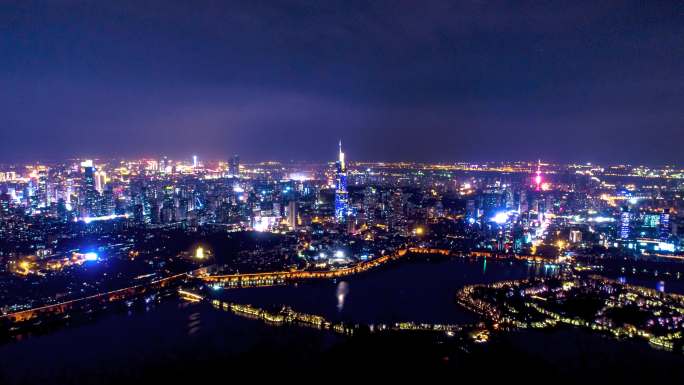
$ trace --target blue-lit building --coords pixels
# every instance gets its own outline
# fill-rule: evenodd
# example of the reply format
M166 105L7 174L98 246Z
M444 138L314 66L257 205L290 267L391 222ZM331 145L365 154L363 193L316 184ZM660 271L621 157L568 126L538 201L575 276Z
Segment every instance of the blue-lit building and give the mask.
M347 188L347 175L344 154L342 150L342 145L340 140L339 145L338 161L336 163L336 180L335 203L335 217L338 222L344 222L349 214L349 198Z
M84 217L92 217L97 216L96 208L98 201L98 193L95 187L95 169L92 160L87 160L81 163L81 167L83 168L83 202L81 216Z
M665 241L669 240L670 234L670 219L669 210L665 209L660 215L659 226L659 236L660 240Z
M630 234L630 213L626 207L622 209L620 214L619 229L618 234L619 238L625 240L629 238Z
M231 158L229 166L229 170L230 174L234 177L238 177L240 174L240 160L238 155L236 154Z

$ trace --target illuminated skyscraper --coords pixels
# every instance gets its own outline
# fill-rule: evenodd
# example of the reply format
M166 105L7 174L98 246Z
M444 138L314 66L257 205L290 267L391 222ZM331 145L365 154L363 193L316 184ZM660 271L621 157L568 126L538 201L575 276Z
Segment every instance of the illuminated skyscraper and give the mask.
M2 193L1 195L0 193L0 216L7 215L10 213L10 207L11 197L10 195L6 193Z
M466 202L466 217L469 223L473 223L478 219L477 216L477 212L476 203L474 199L468 199Z
M619 230L619 238L624 240L629 238L630 234L630 214L627 208L628 207L624 207L620 215Z
M48 207L50 204L50 197L48 191L48 174L47 169L42 169L38 171L37 186L36 195L37 207Z
M659 236L662 241L667 241L670 236L670 220L669 209L665 209L660 215L659 226Z
M95 189L98 193L102 194L105 188L107 175L104 171L98 171L100 170L96 171L95 172Z
M582 238L582 232L579 230L571 230L569 234L569 239L570 243L574 243L573 244L581 242Z
M98 194L95 185L95 169L92 160L87 160L81 163L81 168L82 166L84 171L83 184L83 203L81 217L87 217L96 216L95 210Z
M161 210L160 215L161 221L164 223L170 223L175 221L175 215L176 211L174 197L175 192L172 185L164 186L163 193L163 197Z
M294 198L288 202L287 211L287 220L288 224L292 229L296 229L297 225L297 219L298 213L297 206L297 202Z
M536 187L536 190L539 191L541 190L542 179L541 172L541 163L539 160L538 163L537 168L534 179L534 183Z
M335 217L338 222L344 222L349 214L349 201L347 187L347 176L344 152L342 150L342 145L340 140L339 145L338 161L336 163L337 172L336 173L335 209Z

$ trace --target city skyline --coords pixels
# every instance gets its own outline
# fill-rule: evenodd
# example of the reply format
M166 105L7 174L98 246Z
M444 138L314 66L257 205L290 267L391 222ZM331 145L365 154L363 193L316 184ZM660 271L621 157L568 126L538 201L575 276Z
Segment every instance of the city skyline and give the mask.
M0 166L0 351L14 358L13 349L27 339L42 345L53 336L77 334L62 351L91 349L92 339L77 336L92 329L101 337L117 332L106 320L125 311L124 330L151 318L164 337L179 332L173 317L180 317L181 335L169 351L184 351L198 333L219 341L234 330L246 333L245 343L271 347L279 339L254 337L254 327L281 328L288 337L302 328L343 339L331 349L308 343L305 354L330 354L347 343L360 343L390 349L397 340L420 346L406 363L413 369L454 358L453 369L479 355L492 358L502 351L501 341L523 330L546 329L546 333L587 333L620 351L635 343L654 348L648 353L626 353L616 370L592 369L591 376L611 376L654 353L674 362L681 360L684 324L684 269L684 169L551 164L542 162L469 164L354 163L341 140L327 162L315 164L243 163L236 153L226 162L206 166L197 154L177 162L166 157L112 162L88 159L49 165ZM132 339L147 345L153 351L166 348L147 335L118 337L128 343L114 347L77 373L97 372L100 361L113 371L114 383L125 383L129 374L107 357L130 356ZM39 371L22 371L16 362L0 367L0 373L16 381L52 376L65 365L50 355L56 369L38 363ZM155 378L173 377L176 365L166 361L158 368L148 366L159 354L145 354L141 365L132 365L133 373L147 373ZM219 344L210 354L230 367L247 358L239 347L235 354ZM548 343L549 334L540 334L513 345L517 356L538 342ZM230 323L243 317L245 326L221 328L202 320L215 318ZM585 362L603 353L593 348L569 358ZM284 361L262 358L268 348L257 348L258 366ZM544 368L567 369L567 356L561 363L543 362ZM391 355L369 354L371 359L397 363ZM213 359L201 359L194 368L213 367ZM654 370L644 365L637 375L650 377ZM676 367L665 361L649 360L663 368ZM297 288L284 297L277 293Z
M0 166L8 167L44 165L51 165L63 163L87 161L107 162L118 161L122 162L147 160L148 161L166 159L181 164L193 164L198 161L198 165L208 163L213 164L224 163L229 164L235 156L239 157L247 164L276 163L286 165L317 165L337 162L333 159L279 159L266 157L245 159L238 153L212 157L205 157L201 154L191 153L190 155L184 154L173 156L166 154L158 154L134 156L105 156L77 154L67 157L50 159L36 156L26 160L18 159L6 161L0 161ZM517 165L526 164L533 168L539 164L554 165L566 165L608 167L626 166L662 168L684 168L684 162L657 163L616 161L608 162L596 162L579 160L555 161L538 157L527 159L521 158L480 160L468 159L457 159L441 161L386 160L378 159L355 159L346 161L351 165L364 164L399 164L403 163L421 165Z

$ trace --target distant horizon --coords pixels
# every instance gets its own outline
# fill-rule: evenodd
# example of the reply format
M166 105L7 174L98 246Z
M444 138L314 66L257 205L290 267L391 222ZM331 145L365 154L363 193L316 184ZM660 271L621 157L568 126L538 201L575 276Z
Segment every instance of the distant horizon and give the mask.
M401 163L408 163L428 165L477 164L507 164L522 163L535 164L540 161L542 165L577 166L621 166L644 167L667 167L684 168L684 161L681 165L674 163L664 163L610 162L566 161L556 161L539 158L532 160L519 159L503 160L455 160L433 161L398 160L374 160L352 159L346 158L347 162L351 164L376 163L396 164ZM194 155L184 156L155 155L157 156L77 156L58 159L41 159L11 162L5 161L0 161L0 166L31 165L52 164L81 161L90 159L103 162L116 161L158 160L165 157L171 161L191 163ZM206 157L196 154L199 162L229 162L232 155L238 155L241 164L255 164L272 162L284 164L323 164L336 162L335 158L310 160L304 159L272 159L264 158L260 160L244 158L238 153L225 157Z

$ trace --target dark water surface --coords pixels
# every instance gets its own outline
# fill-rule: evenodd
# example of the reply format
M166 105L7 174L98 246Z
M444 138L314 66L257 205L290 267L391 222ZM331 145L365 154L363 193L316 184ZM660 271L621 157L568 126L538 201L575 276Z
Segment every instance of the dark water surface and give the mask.
M287 305L299 311L321 315L332 321L341 321L364 324L409 321L436 323L463 323L477 320L473 314L455 304L455 292L465 285L523 278L535 275L549 275L557 273L556 269L516 262L507 262L482 259L477 260L457 258L445 260L439 257L431 260L421 257L383 267L379 270L341 279L300 283L295 285L255 288L222 290L214 293L217 297L227 301L252 304L256 306Z
M128 313L107 313L87 323L68 326L44 335L36 335L0 346L0 384L22 383L41 384L80 383L135 382L153 380L157 373L178 373L192 377L195 371L210 374L228 367L239 367L241 362L260 363L267 368L279 362L297 366L319 359L321 353L334 349L346 340L329 332L293 327L271 327L260 321L244 319L223 311L218 311L206 304L190 304L170 300L144 309L138 309ZM321 315L331 320L359 323L387 323L401 321L420 321L436 323L459 323L475 321L475 317L454 303L454 294L463 285L556 274L557 270L539 265L478 259L426 259L422 257L399 262L373 271L339 280L301 283L296 285L261 288L217 290L212 293L223 300L275 308L287 305L299 311ZM565 335L576 335L574 331L514 334L509 339L511 345L529 349L526 354L543 356L546 351L563 358L561 363L574 362L580 366L592 361L591 348L583 345L577 354L576 340ZM599 355L606 351L619 351L625 347L624 343L592 336L581 339L582 345L600 343ZM673 362L684 365L684 359L674 354L648 351L654 361L669 365ZM636 352L644 351L640 344Z

